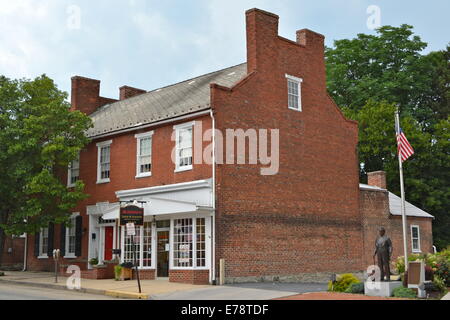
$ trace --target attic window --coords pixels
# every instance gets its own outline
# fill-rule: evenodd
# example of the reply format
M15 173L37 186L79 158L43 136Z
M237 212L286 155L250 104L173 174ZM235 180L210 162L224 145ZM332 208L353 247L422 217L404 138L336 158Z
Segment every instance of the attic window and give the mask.
M301 90L301 84L303 81L303 79L292 76L286 74L288 90L288 108L294 110L298 111L302 111Z

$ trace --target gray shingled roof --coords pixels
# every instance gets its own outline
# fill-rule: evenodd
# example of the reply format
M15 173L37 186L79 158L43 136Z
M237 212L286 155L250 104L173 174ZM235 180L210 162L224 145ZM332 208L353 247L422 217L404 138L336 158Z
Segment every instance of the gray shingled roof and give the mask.
M406 201L405 200L406 210L406 215L411 217L415 217L430 218L434 219L434 217L421 209ZM395 216L401 216L401 198L390 192L389 193L389 205L390 213ZM374 186L364 184L360 184L360 189L365 190L383 191L387 191L387 190Z
M227 87L231 87L242 79L247 75L247 64L246 63L214 72L159 89L134 97L125 100L112 103L101 107L92 114L90 116L94 123L94 127L88 130L87 134L90 138L110 133L121 130L140 126L199 111L210 109L210 84L215 83Z

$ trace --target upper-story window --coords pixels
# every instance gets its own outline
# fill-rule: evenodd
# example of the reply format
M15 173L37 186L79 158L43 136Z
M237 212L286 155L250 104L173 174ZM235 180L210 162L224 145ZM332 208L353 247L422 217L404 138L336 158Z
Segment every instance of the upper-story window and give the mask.
M97 144L98 152L98 158L97 179L97 183L105 183L110 182L110 164L111 156L110 156L112 140L103 142Z
M78 157L69 164L68 175L68 186L71 187L75 186L75 183L79 180L80 176L80 155L78 155Z
M137 178L151 176L152 162L152 140L153 132L149 132L147 133L139 134L135 136L137 140Z
M301 85L303 81L303 79L288 75L286 75L288 88L288 105L289 109L292 109L298 111L302 111Z
M419 226L415 225L412 225L411 228L412 247L412 251L415 252L421 252L420 245L420 230Z
M176 154L175 158L176 164L176 171L180 171L191 170L193 167L193 130L194 122L184 124L173 127L176 131Z

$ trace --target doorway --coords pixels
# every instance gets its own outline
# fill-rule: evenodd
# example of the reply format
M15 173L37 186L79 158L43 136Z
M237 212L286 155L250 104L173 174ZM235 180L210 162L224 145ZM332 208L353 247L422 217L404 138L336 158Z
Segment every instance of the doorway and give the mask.
M169 245L169 234L170 234L169 230L157 230L157 277L162 277L164 278L169 276L169 254L170 250Z
M105 231L104 252L104 261L108 261L112 260L113 241L114 237L114 228L112 227L105 227Z

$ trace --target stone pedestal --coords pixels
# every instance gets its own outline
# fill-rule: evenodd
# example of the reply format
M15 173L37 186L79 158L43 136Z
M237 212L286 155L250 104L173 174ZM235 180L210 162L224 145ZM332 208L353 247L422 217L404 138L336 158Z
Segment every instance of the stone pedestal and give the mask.
M391 297L395 288L400 287L402 286L402 282L398 281L384 282L367 282L366 280L365 285L365 295L371 296L386 297Z

